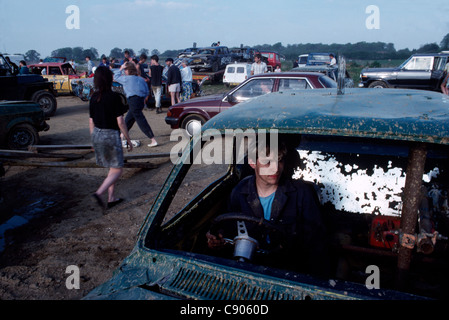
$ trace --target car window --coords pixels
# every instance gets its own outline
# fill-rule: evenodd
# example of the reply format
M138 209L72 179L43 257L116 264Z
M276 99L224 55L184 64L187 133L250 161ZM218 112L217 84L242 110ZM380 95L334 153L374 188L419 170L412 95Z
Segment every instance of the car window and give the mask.
M235 67L228 67L227 72L230 73L235 73Z
M233 96L239 101L247 100L247 99L263 95L271 92L273 88L274 80L270 78L268 79L255 79L246 83L246 84L233 93Z
M202 152L198 153L187 173L180 184L179 188L174 196L163 220L163 225L170 221L174 217L186 211L190 210L189 205L190 203L194 202L195 197L200 199L203 190L216 181L220 180L226 174L229 169L229 165L226 159L227 156L225 148L221 148L222 152L220 155L216 154L212 151L211 154L206 150L213 150L215 143L213 138L211 141L206 142L202 148ZM223 139L223 144L226 139Z
M245 73L245 68L243 67L237 67L237 73Z
M49 74L52 75L61 75L61 71L59 67L49 67Z
M405 65L404 69L409 70L429 70L431 69L432 57L414 57Z
M280 79L279 86L279 90L292 90L309 89L311 88L306 79Z

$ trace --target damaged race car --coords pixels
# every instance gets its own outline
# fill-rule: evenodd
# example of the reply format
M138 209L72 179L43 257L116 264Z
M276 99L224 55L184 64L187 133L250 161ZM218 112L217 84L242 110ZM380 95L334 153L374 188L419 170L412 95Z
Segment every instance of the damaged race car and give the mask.
M328 89L306 91L300 94L287 91L272 93L243 102L205 123L200 133L189 140L180 132L181 141L172 150L172 160L175 164L153 204L140 230L135 247L109 280L89 293L84 299L183 299L216 300L267 300L410 299L414 300L447 299L449 291L448 258L449 213L448 202L449 160L448 97L438 93L413 90L351 89L342 90ZM271 207L271 216L266 217L265 195L257 195L254 182L260 176L279 182ZM222 247L216 248L210 245L211 235L222 242ZM271 169L273 173L259 171L261 165ZM254 140L260 150L252 154Z

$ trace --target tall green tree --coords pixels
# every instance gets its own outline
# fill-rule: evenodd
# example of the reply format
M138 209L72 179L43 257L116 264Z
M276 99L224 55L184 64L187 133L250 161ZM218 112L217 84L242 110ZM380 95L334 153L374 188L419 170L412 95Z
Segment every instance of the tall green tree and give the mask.
M116 47L112 49L109 55L110 58L114 58L119 59L123 57L123 53L122 49L121 49L117 47Z
M449 33L445 35L445 36L440 43L440 49L443 50L449 50Z
M40 54L35 50L28 50L25 54L24 56L26 61L31 62L38 62L40 58Z

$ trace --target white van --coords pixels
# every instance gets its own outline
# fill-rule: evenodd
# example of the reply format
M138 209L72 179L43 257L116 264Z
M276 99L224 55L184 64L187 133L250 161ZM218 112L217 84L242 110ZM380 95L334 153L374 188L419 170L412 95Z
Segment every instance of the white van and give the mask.
M231 63L226 66L225 72L223 76L223 83L227 86L233 86L237 85L241 83L251 76L251 64L247 63Z

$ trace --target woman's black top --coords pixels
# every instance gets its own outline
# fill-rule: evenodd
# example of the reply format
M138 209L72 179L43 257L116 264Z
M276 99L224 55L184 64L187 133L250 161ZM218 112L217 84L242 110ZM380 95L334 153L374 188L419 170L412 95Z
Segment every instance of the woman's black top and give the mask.
M119 93L111 91L107 92L103 92L100 97L99 101L97 101L100 94L101 93L95 92L90 99L89 112L90 118L92 118L95 126L100 129L109 129L120 130L117 121L117 117L123 115L127 110L126 106L123 103Z

